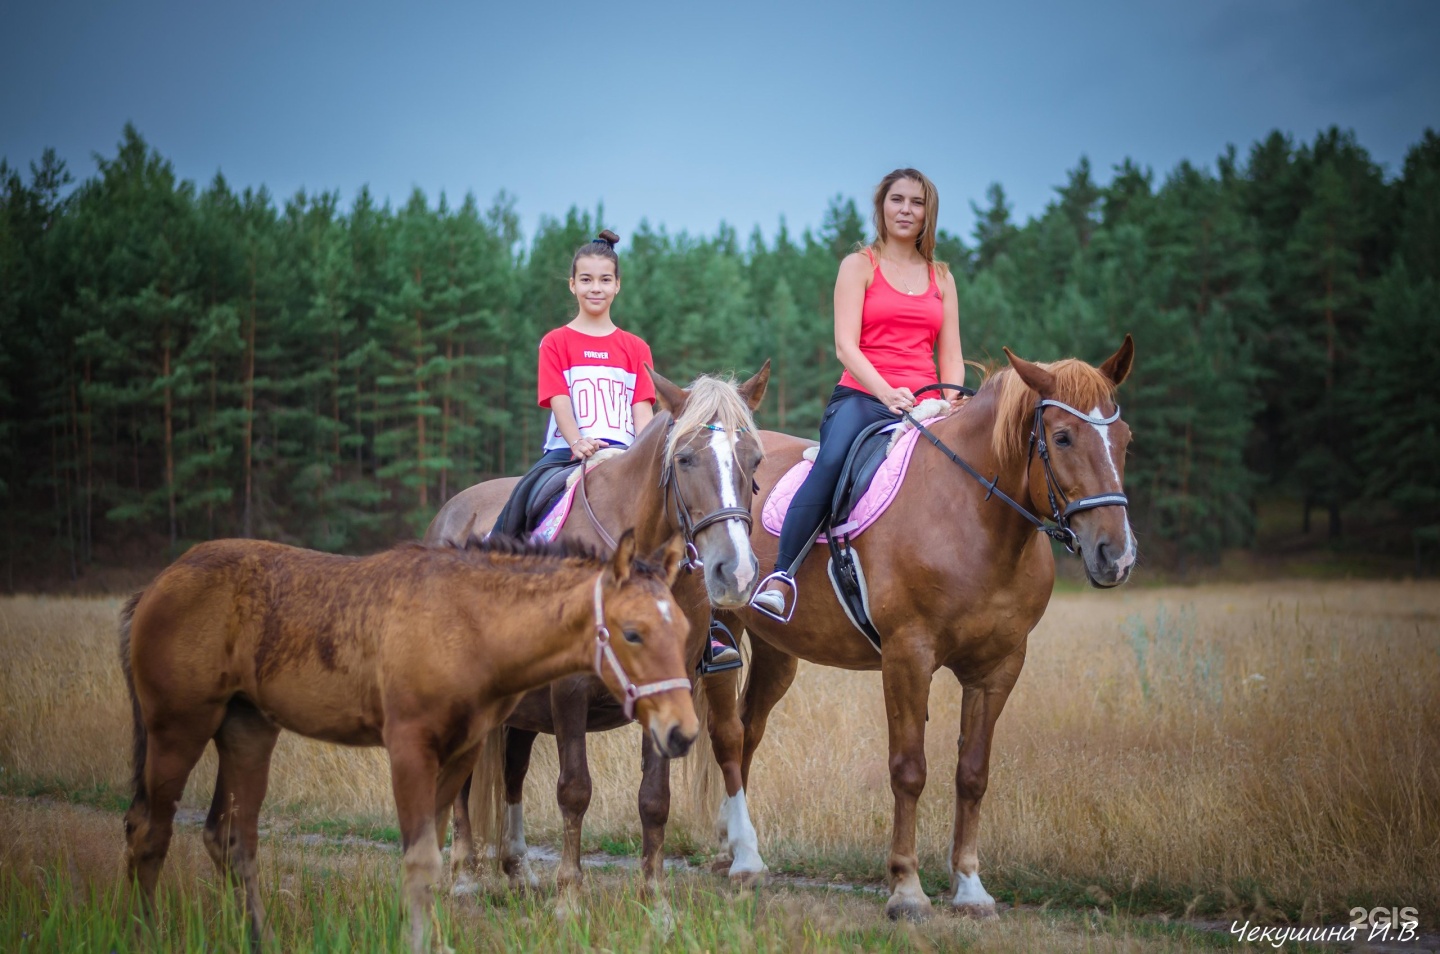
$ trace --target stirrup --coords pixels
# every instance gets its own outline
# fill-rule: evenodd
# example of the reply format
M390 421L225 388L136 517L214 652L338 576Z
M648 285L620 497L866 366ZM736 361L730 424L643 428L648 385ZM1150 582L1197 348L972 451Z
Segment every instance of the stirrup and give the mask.
M742 668L744 664L739 652L738 644L733 634L725 624L718 620L712 618L705 646L698 668L700 675L710 675ZM737 659L727 662L718 663L712 660L712 642L716 640L726 644L735 651Z
M798 587L796 582L789 574L782 570L776 570L760 581L749 605L757 612L780 623L788 623L793 616L798 599ZM772 581L790 589L790 598L782 613L777 613L756 601L765 592L776 592L766 589Z

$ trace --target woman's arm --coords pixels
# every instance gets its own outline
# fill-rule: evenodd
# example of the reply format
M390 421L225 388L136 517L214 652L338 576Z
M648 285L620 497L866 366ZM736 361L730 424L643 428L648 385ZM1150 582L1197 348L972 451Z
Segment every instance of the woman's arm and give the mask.
M965 372L958 318L958 295L953 272L947 272L944 281L942 296L944 305L942 324L937 344L937 360L940 382L963 385ZM950 394L952 403L958 401L960 394Z
M893 411L908 409L914 405L914 397L908 388L892 388L860 350L860 339L864 296L871 269L868 260L860 253L852 253L842 261L837 278L834 295L834 328L836 355L847 371L873 395Z
M553 396L550 401L550 408L555 417L557 426L564 438L570 446L573 456L581 459L588 458L601 446L599 442L582 437L573 410L571 398L567 394Z

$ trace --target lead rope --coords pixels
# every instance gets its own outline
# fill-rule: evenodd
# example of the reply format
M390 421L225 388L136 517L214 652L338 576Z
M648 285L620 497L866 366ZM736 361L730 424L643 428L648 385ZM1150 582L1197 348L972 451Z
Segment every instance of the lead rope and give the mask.
M674 678L641 685L634 684L625 672L611 645L610 633L604 622L602 587L604 571L597 577L594 588L594 607L596 632L595 673L603 679L602 660L607 661L621 687L623 695L622 703L624 716L628 720L633 720L635 703L640 699L663 692L682 689L688 691L693 687L689 678Z

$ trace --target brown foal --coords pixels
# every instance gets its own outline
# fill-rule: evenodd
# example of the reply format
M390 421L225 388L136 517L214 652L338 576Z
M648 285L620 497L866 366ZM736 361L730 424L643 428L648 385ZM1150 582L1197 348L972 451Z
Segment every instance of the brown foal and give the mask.
M757 566L743 519L705 520L710 515L750 507L754 474L762 454L752 416L764 394L769 377L769 364L740 385L726 379L702 375L685 390L652 371L659 405L655 419L624 453L598 466L586 477L585 489L599 528L577 500L559 537L597 546L606 545L606 527L633 526L642 549L698 526L692 541L704 573L684 573L673 588L678 603L691 622L687 661L694 668L707 639L710 605L736 607L746 603L757 578ZM492 736L475 776L477 811L468 810L469 784L455 805L455 832L451 855L456 894L472 892L476 886L469 868L475 861L472 815L482 837L497 843L501 865L516 887L538 883L526 862L523 823L523 784L536 734L555 734L560 764L557 795L564 823L556 912L562 914L578 911L581 881L580 850L583 819L592 795L584 735L621 726L630 722L592 675L579 675L530 693ZM644 884L653 896L663 872L663 845L670 804L669 757L646 737L642 741L642 780L639 796ZM516 481L514 477L478 484L454 496L433 519L424 540L442 544L469 526L490 527ZM503 818L480 805L498 807L503 798Z
M232 877L248 911L252 946L267 937L256 869L257 828L273 747L281 729L344 745L383 745L388 752L402 844L411 949L444 948L433 913L433 889L442 874L440 844L450 806L475 763L482 738L506 717L525 693L561 676L596 669L610 693L633 699L636 717L657 749L672 758L686 753L698 731L684 656L689 623L673 606L669 585L677 574L683 544L672 539L652 563L638 559L635 535L627 531L608 560L573 545L527 545L508 540L446 549L409 545L366 558L348 558L252 540L222 540L195 546L128 602L122 614L120 656L134 704L135 798L125 817L128 869L152 914L155 886L171 838L173 816L190 772L212 738L220 755L214 797L204 829L205 846L220 871Z
M798 605L792 621L783 625L748 608L718 615L751 632L753 653L743 697L737 700L733 672L706 679L712 745L726 782L719 823L732 852L731 878L752 879L765 870L745 799L752 763L770 712L789 688L800 660L855 670L880 670L886 706L894 809L887 915L926 917L932 907L919 882L916 845L916 805L927 777L924 736L932 674L947 667L964 687L951 855L952 907L965 914L993 918L996 906L978 878L979 807L986 788L993 730L1024 663L1028 634L1041 618L1053 590L1054 566L1050 541L1020 514L994 497L922 437L903 485L887 512L853 544L863 563L873 618L884 639L880 655L846 618L826 577L826 547L816 547L798 571ZM1120 349L1098 369L1074 359L1041 366L1009 355L1011 366L991 377L967 404L930 425L931 432L1026 509L1043 517L1052 513L1047 486L1070 500L1121 493L1128 432L1112 396L1131 368L1134 347L1128 335ZM1136 554L1122 496L1113 503L1074 513L1071 522L1088 577L1096 586L1115 586L1127 579ZM766 494L812 442L766 432L767 458L760 471L752 543L763 564L773 560L777 541L759 525ZM1053 481L1034 445L1046 440ZM1040 433L1031 432L1039 410Z

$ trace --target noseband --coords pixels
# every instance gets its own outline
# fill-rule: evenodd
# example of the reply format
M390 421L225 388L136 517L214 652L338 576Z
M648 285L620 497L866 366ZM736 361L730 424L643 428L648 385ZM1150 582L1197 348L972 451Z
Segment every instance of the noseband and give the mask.
M602 660L606 661L615 675L623 693L623 714L627 720L632 720L636 702L642 698L672 690L691 690L691 681L687 678L674 678L646 684L636 684L630 680L612 647L610 633L604 622L602 586L604 575L603 570L596 580L594 590L594 606L596 637L596 646L594 664L595 673L603 679Z
M1015 510L1038 530L1064 546L1068 552L1075 554L1079 539L1069 524L1071 516L1086 510L1107 506L1128 507L1128 498L1122 491L1095 495L1071 501L1064 493L1054 475L1044 430L1043 413L1046 406L1059 408L1093 425L1108 425L1120 419L1121 409L1117 403L1114 413L1107 417L1092 417L1062 402L1042 398L1036 403L1027 453L1027 471L1037 451L1043 465L1052 522L1047 523L997 488L999 474L992 480L988 480L961 458L907 411L902 412L903 417L951 460L988 489L984 500L995 496ZM913 392L916 396L927 390L950 389L972 396L976 393L971 389L955 385L935 384L923 387Z
M729 520L741 520L745 525L748 538L753 519L749 509L740 507L722 507L693 522L681 491L676 467L673 461L667 461L662 480L665 504L669 506L672 495L674 499L673 516L685 542L685 557L682 566L689 573L704 567L693 539L697 534L711 525ZM579 483L579 496L589 519L612 551L618 546L591 508L586 491L585 476L588 467L582 462ZM705 424L700 428L712 431L724 431L723 425ZM752 474L752 496L754 492L754 478ZM736 432L747 430L739 427Z

